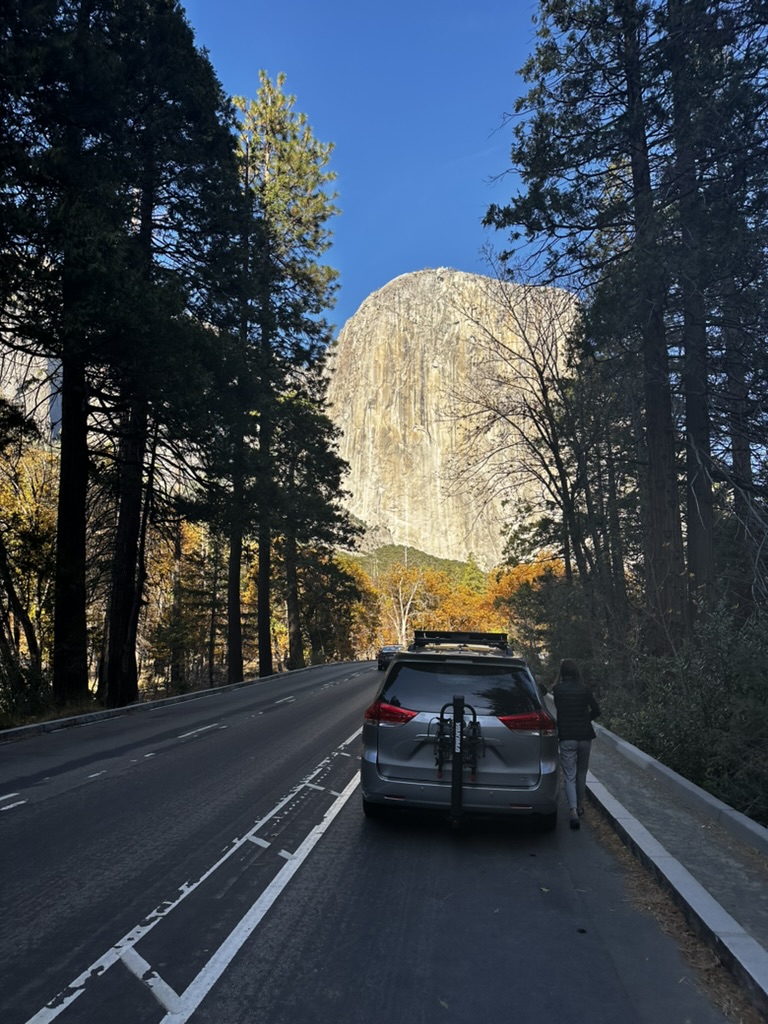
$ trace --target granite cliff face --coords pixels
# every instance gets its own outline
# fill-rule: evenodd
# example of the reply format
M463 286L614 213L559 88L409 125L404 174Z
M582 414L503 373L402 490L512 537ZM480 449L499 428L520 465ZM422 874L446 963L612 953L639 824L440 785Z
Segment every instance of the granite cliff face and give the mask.
M501 562L507 526L520 499L530 495L532 484L518 462L513 466L516 441L504 418L514 414L515 392L522 380L522 365L513 354L521 351L520 301L531 291L476 275L445 269L431 269L400 276L369 297L341 330L330 356L329 414L343 433L339 453L351 466L344 485L351 494L346 507L367 526L366 548L387 544L407 545L442 558L466 560L471 554L484 569ZM502 418L483 409L490 404L505 411Z

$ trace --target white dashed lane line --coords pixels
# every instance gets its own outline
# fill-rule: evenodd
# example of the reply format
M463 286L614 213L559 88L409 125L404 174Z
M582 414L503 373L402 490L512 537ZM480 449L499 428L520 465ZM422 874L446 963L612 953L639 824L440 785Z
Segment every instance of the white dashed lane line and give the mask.
M215 723L210 725L204 726L186 733L177 736L178 739L183 739L198 735L211 729L218 728L220 727L220 723Z
M185 1024L221 976L283 890L359 785L357 775L352 778L293 853L282 848L276 854L285 862L238 923L202 968L183 993L177 993L136 949L137 944L184 901L196 891L247 842L267 849L271 844L257 833L270 823L278 821L286 808L291 806L305 788L325 789L314 781L359 734L359 729L318 765L255 823L246 835L238 837L225 847L220 857L195 881L185 883L76 978L49 1003L28 1020L25 1024L49 1024L82 995L93 979L101 977L114 963L121 962L149 988L166 1014L158 1024Z
M18 793L11 793L0 796L0 811L6 811L21 806L27 802L26 799L18 800L13 799L21 795ZM10 800L15 802L9 803L4 802Z
M28 802L27 798L8 803L5 802L12 800L20 795L19 793L9 793L0 796L0 812L9 810L22 806ZM214 723L186 733L178 735L177 739L185 739L195 736L213 729L224 729L228 727L219 723ZM93 780L99 778L108 774L108 770L105 769L85 775L86 780ZM157 752L152 751L144 754L142 759L146 760L157 756ZM129 765L140 763L140 759L131 757ZM51 777L46 777L45 782L50 781Z

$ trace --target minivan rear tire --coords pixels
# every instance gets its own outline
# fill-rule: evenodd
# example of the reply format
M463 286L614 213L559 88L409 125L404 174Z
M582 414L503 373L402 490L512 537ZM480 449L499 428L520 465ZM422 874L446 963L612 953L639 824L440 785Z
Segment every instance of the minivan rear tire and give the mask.
M556 828L558 815L556 810L548 814L543 814L535 815L534 820L536 830L543 833L554 831Z
M362 798L362 809L366 818L373 819L383 819L387 814L389 809L381 804L374 803Z

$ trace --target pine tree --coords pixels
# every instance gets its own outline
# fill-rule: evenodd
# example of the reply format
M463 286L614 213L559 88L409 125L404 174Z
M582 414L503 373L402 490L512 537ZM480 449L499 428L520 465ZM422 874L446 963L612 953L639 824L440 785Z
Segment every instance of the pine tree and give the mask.
M314 553L323 559L338 547L350 551L358 534L341 504L343 476L348 467L340 458L335 449L338 432L315 398L297 393L285 395L281 400L274 445L275 482L280 494L280 506L284 511L281 523L276 527L278 535L276 547L282 563L282 584L280 590L286 602L289 649L288 668L295 669L304 666L301 589L298 564L312 559Z
M711 602L714 561L713 479L717 474L713 452L713 392L717 384L712 344L720 311L723 252L731 252L733 234L718 231L726 222L734 165L751 165L751 199L765 194L756 176L754 131L733 132L728 117L762 109L763 85L746 38L754 6L749 0L599 0L564 4L561 0L544 0L540 6L539 46L523 71L533 88L520 103L511 160L522 172L523 190L508 206L490 208L485 221L544 247L544 274L577 282L587 308L599 297L604 328L613 320L614 347L636 340L642 360L643 423L641 455L648 461L642 482L647 606L652 627L647 640L656 651L670 650L683 634L692 613ZM678 451L685 447L687 560L684 556L678 484ZM678 420L678 393L684 397L683 420ZM606 304L608 294L617 302L611 311Z
M124 3L120 14L126 19L120 37L129 41L123 59L126 80L116 130L122 137L126 180L134 199L133 263L136 278L149 296L142 309L132 308L132 323L115 336L110 354L116 412L120 426L118 460L119 499L107 637L106 679L108 704L120 706L138 698L136 639L146 573L144 556L159 432L169 413L178 422L187 390L184 386L201 356L197 348L201 335L191 318L215 315L216 295L221 292L220 274L225 270L229 235L234 224L237 191L228 106L208 58L195 47L192 33L175 1L153 2ZM168 365L180 367L169 382Z
M240 130L239 151L241 186L247 201L248 216L241 233L241 281L238 339L242 365L241 391L245 396L244 413L255 414L256 493L246 494L239 483L244 472L236 463L233 484L230 546L236 550L238 534L245 524L237 506L255 499L258 540L258 638L260 675L272 674L271 606L272 542L275 525L281 521L280 496L275 482L274 449L282 392L293 389L302 369L313 365L330 340L330 326L322 314L334 301L336 271L318 262L331 243L326 221L337 212L328 189L336 175L327 168L333 147L315 140L305 114L294 111L295 97L283 93L285 75L279 74L274 84L263 70L256 100L235 98ZM238 567L233 556L230 574L230 629L237 628ZM247 440L245 430L235 436L233 450L237 452ZM236 644L230 643L231 658Z
M213 253L220 254L231 231L224 208L237 197L228 110L208 60L195 49L190 29L176 0L61 0L57 3L12 6L5 49L17 73L3 80L10 104L5 123L12 141L3 148L2 203L14 215L2 246L4 338L18 348L57 361L61 404L61 448L55 608L54 687L59 702L84 699L88 692L85 567L89 450L96 406L100 431L107 436L115 423L120 493L108 635L108 701L119 705L136 699L135 642L143 579L141 548L148 519L146 468L152 454L148 440L181 404L182 383L168 390L167 366L194 364L189 345L201 332L186 330L190 315L201 315L227 267L211 272Z
M15 72L2 80L10 83L2 175L4 209L12 214L5 223L11 225L3 240L3 335L7 343L25 352L54 358L58 361L61 413L60 479L57 536L53 670L54 692L59 703L83 700L88 696L85 568L88 465L89 366L100 361L101 346L114 325L117 307L112 298L125 269L126 241L122 226L126 218L125 195L110 131L116 113L116 95L109 30L113 4L70 0L66 2L10 6L15 15L4 38L4 52Z

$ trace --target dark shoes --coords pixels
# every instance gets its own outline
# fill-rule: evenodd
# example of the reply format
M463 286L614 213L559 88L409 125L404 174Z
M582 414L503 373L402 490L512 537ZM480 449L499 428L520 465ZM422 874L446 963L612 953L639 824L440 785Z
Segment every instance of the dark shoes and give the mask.
M571 812L570 823L570 827L572 830L576 830L580 829L580 821L578 815L579 812L575 809L572 809Z

